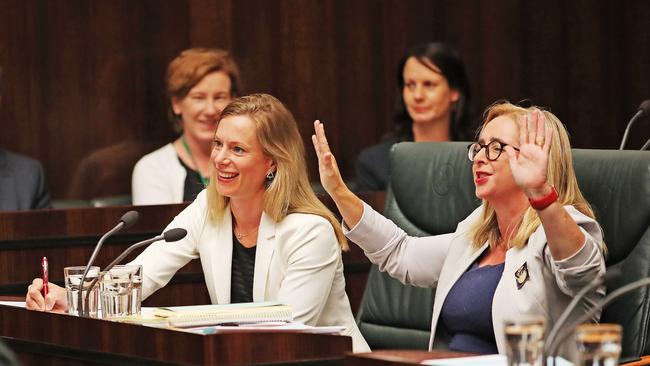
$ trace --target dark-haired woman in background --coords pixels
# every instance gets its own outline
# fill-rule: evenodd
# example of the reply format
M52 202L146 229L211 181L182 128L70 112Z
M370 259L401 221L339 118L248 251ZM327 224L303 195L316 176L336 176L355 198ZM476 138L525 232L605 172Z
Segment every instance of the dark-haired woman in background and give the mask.
M471 140L473 128L470 113L471 98L469 84L464 65L457 52L447 45L438 42L418 45L409 50L399 63L397 78L399 93L395 118L395 131L391 137L380 143L362 151L357 160L357 190L386 190L388 181L389 169L388 156L390 148L395 142L408 141L424 142L430 141Z

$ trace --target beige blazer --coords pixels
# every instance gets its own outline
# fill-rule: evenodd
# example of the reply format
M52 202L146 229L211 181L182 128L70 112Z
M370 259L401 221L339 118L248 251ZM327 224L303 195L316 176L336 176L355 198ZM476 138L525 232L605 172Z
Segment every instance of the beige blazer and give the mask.
M514 320L529 316L541 316L546 319L547 327L551 327L577 292L584 286L605 272L605 263L600 247L603 239L600 227L594 220L582 214L570 205L564 208L578 224L585 235L585 243L573 256L559 261L554 260L549 251L542 225L532 234L526 246L520 249L513 248L507 251L504 270L495 292L492 305L492 317L498 353L505 353L503 326L505 320ZM468 232L470 227L481 218L483 207L479 207L460 223L454 233L418 238L409 236L392 222L373 210L370 206L364 204L362 220L351 230L344 228L347 237L362 247L371 261L403 283L421 287L436 287L431 329L430 350L434 343L436 330L442 306L449 291L459 278L488 247L487 243L477 250L472 247ZM604 288L599 288L586 296L570 319L575 319L590 310L605 295ZM515 274L526 262L529 278L518 288ZM573 359L574 349L561 348L561 354ZM598 320L600 313L593 320Z
M363 338L355 322L345 290L345 283L341 253L333 228L327 220L319 216L310 214L290 214L280 222L275 222L264 213L259 228L255 262L253 292L253 302L278 301L292 305L295 320L314 326L345 326L345 334L353 337L353 351L358 352L368 351L369 347ZM200 258L207 286L212 303L225 304L230 303L232 244L232 222L230 211L226 212L221 223L215 225L207 219L207 197L205 189L193 203L175 217L165 230L177 227L185 228L189 233L183 240L173 243L158 242L151 245L132 262L143 265L143 297L148 296L168 283L176 271L193 259Z

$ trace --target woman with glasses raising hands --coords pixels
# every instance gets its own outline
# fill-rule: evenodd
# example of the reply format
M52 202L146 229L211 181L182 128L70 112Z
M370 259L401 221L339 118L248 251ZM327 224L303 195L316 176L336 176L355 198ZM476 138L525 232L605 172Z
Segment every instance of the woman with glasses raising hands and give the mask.
M362 247L370 260L392 276L404 283L422 287L436 287L430 345L438 333L451 334L450 350L478 353L505 353L503 326L505 320L536 316L545 318L547 326L551 326L574 296L581 288L605 272L603 235L592 210L580 192L572 165L571 150L567 133L561 122L552 113L534 108L522 108L506 102L495 104L487 109L477 142L468 147L468 156L472 163L476 196L482 200L482 205L461 222L454 233L419 238L409 236L393 223L374 211L348 190L340 176L335 159L330 151L322 124L317 121L312 139L318 157L321 182L337 205L343 217L344 231L348 238ZM602 286L588 294L573 317L577 317L591 309L594 303L605 295ZM561 350L566 355L572 349Z

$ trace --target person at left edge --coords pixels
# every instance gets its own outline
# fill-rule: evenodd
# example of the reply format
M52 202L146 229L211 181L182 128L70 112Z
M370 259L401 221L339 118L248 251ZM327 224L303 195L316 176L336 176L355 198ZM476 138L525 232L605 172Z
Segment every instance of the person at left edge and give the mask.
M151 245L132 262L143 266L143 297L148 296L168 283L175 273L192 259L200 258L211 302L221 304L240 302L280 301L292 305L295 320L314 326L345 326L344 334L352 337L354 352L362 352L370 350L355 322L346 293L341 250L347 248L347 242L336 219L314 194L309 183L304 155L304 147L294 118L279 100L267 94L256 94L236 99L225 108L218 123L211 158L213 162L210 185L164 229L184 228L189 232L185 238L175 243L158 242ZM54 295L48 295L47 308L40 292L42 281L36 278L28 290L26 302L27 308L45 310L65 302L62 291L49 286Z
M47 187L44 170L40 162L31 158L8 151L0 148L0 211L11 211L50 208L50 195ZM4 91L2 68L0 66L0 105Z

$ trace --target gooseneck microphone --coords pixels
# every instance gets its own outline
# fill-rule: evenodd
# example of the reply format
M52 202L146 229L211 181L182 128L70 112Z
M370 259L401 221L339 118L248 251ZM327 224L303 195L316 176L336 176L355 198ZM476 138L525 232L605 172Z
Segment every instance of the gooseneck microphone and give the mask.
M620 297L639 288L645 287L650 285L650 277L646 277L623 286L613 291L609 294L596 306L588 312L584 314L579 318L569 327L559 334L555 343L559 343L563 341L572 334L575 327L583 323L591 317L598 311Z
M144 240L130 246L109 264L104 268L104 271L108 271L123 260L124 258L134 250L143 246L145 246L157 241L162 240L166 242L174 242L183 239L187 235L187 231L182 228L174 228L167 231L162 234L149 239ZM93 288L93 287L99 279L99 277L96 277L91 284L89 288ZM88 303L90 292L89 290L86 294L86 303Z
M641 148L640 151L643 151L649 148L650 146L650 137L644 144Z
M639 106L637 113L632 117L628 123L624 132L624 136L623 136L619 150L623 150L624 146L626 142L632 125L644 114L650 113L650 100L644 100ZM646 147L645 143L641 149L642 151Z
M609 283L618 278L622 275L622 271L617 268L613 269L607 270L605 274L597 277L584 287L576 294L550 330L546 338L544 355L555 356L555 352L557 348L557 338L558 334L566 323L569 317L580 301L590 292L599 286ZM600 309L599 304L594 309Z
M131 227L139 219L139 213L136 211L128 211L120 218L117 225L102 236L96 245L82 276L79 283L78 308L78 312L80 316L89 316L89 311L88 306L83 307L83 285L88 272L94 261L105 240L117 232L125 228ZM88 299L87 295L86 299Z

